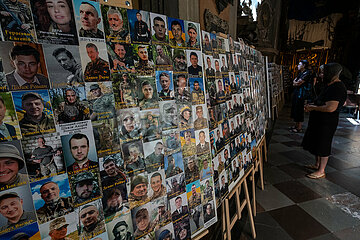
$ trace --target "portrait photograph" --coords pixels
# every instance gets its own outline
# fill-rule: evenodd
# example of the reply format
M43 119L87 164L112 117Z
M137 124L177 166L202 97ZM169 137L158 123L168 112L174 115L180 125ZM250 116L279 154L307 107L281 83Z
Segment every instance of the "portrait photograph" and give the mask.
M209 136L209 132L208 128L204 128L206 129L197 130L195 131L196 147L196 153L197 155L201 155L210 153L210 149L209 140L210 142Z
M191 97L190 88L188 82L188 76L189 75L180 73L178 74L174 74L173 78L175 87L175 99L177 104L190 104L191 102Z
M210 226L217 221L217 214L216 210L215 201L211 201L206 204L203 205L204 222L204 226L205 228L209 226Z
M171 129L177 128L178 126L178 111L177 106L175 100L171 100L169 101L162 101L159 103L160 111L160 117L162 130L165 131Z
M152 172L153 173L148 174L148 179L150 187L148 193L149 196L151 201L156 201L159 199L167 196L167 192L165 182L165 173L164 169L160 169L160 170Z
M196 181L190 183L186 185L186 190L188 202L188 205L190 209L193 209L201 204L201 197L200 184L200 180L196 180Z
M212 164L211 160L212 158L210 154L211 153L206 153L199 156L198 155L199 164L198 162L200 178L202 180L209 178L213 175Z
M166 185L168 197L171 198L175 197L181 194L186 192L186 186L185 175L182 173L179 174L168 178L166 178ZM184 199L186 199L186 194L185 197Z
M99 159L99 166L101 181L102 189L105 190L116 185L116 186L121 185L125 186L127 181L127 178L125 174L124 162L121 151L118 153L112 154ZM123 194L123 199L127 199L127 195Z
M48 0L45 2L41 0L30 0L31 4L32 12L34 19L35 27L36 31L37 41L41 43L61 44L78 45L78 38L76 28L74 12L73 2L69 0Z
M200 189L201 187L202 201L202 202L204 205L210 201L214 200L215 196L214 185L213 178L211 177L204 180L202 180L200 184L201 184Z
M128 109L123 109L117 110L117 119L120 125L119 127L120 139L121 142L127 142L141 138L141 133L142 131L140 123L140 112L139 108L126 108Z
M114 154L120 151L120 134L118 128L120 128L115 118L111 119L107 119L95 121L92 122L94 137L95 141L96 149L98 153L98 158L103 157L112 154Z
M166 177L167 178L177 175L184 172L184 168L183 157L181 152L177 152L169 155L165 155L164 160L164 166Z
M79 45L80 56L81 58L81 63L84 76L84 82L94 82L109 81L110 77L110 72L108 56L106 46L104 42L81 41Z
M2 64L3 70L5 74L8 87L8 90L13 91L24 90L28 90L49 89L50 85L42 46L41 44L31 43L9 42L0 42L0 57L3 59ZM23 62L27 64L31 64L31 68L24 68L22 64ZM26 52L26 55L23 55L23 52Z
M138 91L139 106L141 110L159 108L159 101L163 101L162 100L158 95L156 85L155 77L139 77L138 82L139 86Z
M93 39L100 41L105 41L104 34L103 22L101 14L100 6L99 2L95 2L90 0L85 0L83 1L74 1L74 6L76 23L79 37L80 41L87 41Z
M62 145L59 133L51 133L38 136L27 137L23 139L22 144L29 178L31 182L36 181L40 179L60 174L65 173L66 169L65 167L63 154Z
M129 177L130 176L131 177L138 174L139 173L144 172L146 167L145 162L143 149L143 145L141 140L136 140L138 141L127 142L122 144L122 151L124 162L125 169Z
M113 92L114 92L115 102L116 109L122 109L127 108L136 107L138 103L138 96L137 98L138 93L137 78L135 74L121 73L113 73L111 76L112 80Z
M107 42L106 45L108 55L110 62L110 69L111 73L119 73L117 72L126 73L135 73L135 69L133 57L133 48L131 44L129 44L121 42Z
M136 72L138 75L145 76L154 76L155 72L155 64L153 60L154 58L153 47L152 49L151 45L147 45L133 44L133 56L135 67Z
M160 117L160 113L159 109L150 109L148 110L144 110L140 111L140 121L142 132L143 141L145 142L149 142L157 139L161 139Z
M186 44L187 48L200 50L201 42L201 35L200 24L198 23L193 22L189 21L184 21L185 29Z
M173 76L173 72L171 71L156 71L155 74L157 88L158 96L164 100L164 101L169 100L173 100L175 96L174 91Z
M163 131L162 132L162 138L165 149L164 150L166 155L168 155L172 154L181 150L180 134L178 130L176 129L169 129L171 130Z
M179 114L178 119L179 117L179 126L180 130L185 130L191 128L193 128L193 120L194 116L191 108L191 104L178 104Z
M49 89L49 92L55 118L56 125L61 124L89 120L90 115L90 111L88 107L88 103L86 99L85 89L84 85L80 87L64 88L55 88Z
M189 239L191 238L190 223L189 216L187 216L185 217L179 221L175 222L173 225L175 233L175 239L181 239L181 238L185 239Z
M173 65L171 51L172 53L172 50L170 46L162 44L154 44L152 45L151 45L153 56L153 60L155 64L156 70L169 70L169 71L173 70Z
M202 50L203 52L208 54L212 54L212 49L210 33L202 30L201 32L202 34Z
M203 71L203 60L201 51L189 50L186 51L187 61L188 66L187 68L189 76L190 75L193 77L199 76L197 77L202 77Z
M171 240L176 238L174 238L175 236L173 226L173 224L171 223L168 224L155 231L155 235L156 239L169 239Z
M19 139L21 139L21 135L20 130L19 123L17 119L16 112L12 98L12 94L9 92L0 92L0 126L4 126L4 129L0 134L0 142L5 142L14 140ZM5 133L5 129L7 129L8 133Z
M185 34L184 20L168 17L168 23L169 39L169 43L171 47L176 48L184 48L186 47Z
M203 211L203 205L201 204L197 206L192 208L190 211L190 225L191 233L192 235L199 231L199 230L203 228L204 224Z
M157 171L161 169L164 169L164 146L161 139L150 142L143 143L144 154L145 158L146 172L151 173Z
M22 135L23 136L39 135L49 133L55 132L55 126L53 113L52 108L50 102L50 98L47 90L36 90L32 91L28 91L14 92L12 94L15 107Z
M188 130L181 131L180 134L181 143L183 155L184 157L188 157L196 154L196 149L195 136L194 129L186 129Z
M78 215L74 212L68 214L41 225L40 224L40 229L41 239L50 240L52 239L52 236L64 236L68 238L72 238L74 239L78 238L78 234L77 225L79 222ZM66 228L66 233L65 231Z
M163 43L168 44L169 42L168 31L167 20L167 16L150 12L151 32L151 36L152 34L151 40L152 44Z
M205 74L206 78L211 79L215 78L216 71L215 70L215 62L212 55L207 55L203 54L203 59L205 71Z
M3 234L12 231L30 224L36 221L35 211L32 202L31 193L28 185L24 185L19 187L7 190L0 193L1 200L0 201L0 233ZM10 222L9 220L13 221L15 216L17 216L17 222L15 223ZM23 219L22 216L26 216L26 220ZM12 208L12 211L7 210Z
M33 17L31 13L31 6L30 1L26 0L21 0L17 6L12 10L12 6L10 2L3 3L5 5L0 7L0 10L5 13L1 17L1 26L2 34L4 41L12 41L35 42L35 33L34 26ZM14 22L12 15L18 16L19 18L24 19L24 22Z
M199 179L200 177L199 165L200 161L199 162L195 155L191 155L193 156L185 157L183 158L185 170L185 179L187 184L194 181Z
M131 38L132 43L142 43L149 44L151 40L151 36L152 37L150 28L151 24L150 23L149 12L141 10L133 9L129 9L127 10L129 23Z
M217 37L215 33L210 33L210 39L213 52L217 52L218 51L217 46L217 41L216 37Z
M104 5L106 4L101 4L101 9L103 21L105 36L106 42L123 42L130 43L130 35L129 26L128 22L127 9L114 6Z
M203 129L208 127L208 123L207 108L206 104L202 104L200 105L193 105L192 108L192 112L194 127L195 130Z
M69 183L67 174L62 174L50 178L31 183L30 186L32 194L33 202L36 210L38 221L41 224L48 222L58 217L60 217L72 212L74 211L73 204ZM49 214L48 209L55 199L58 199L63 207L54 209Z
M125 231L126 236L129 236L129 238L133 237L133 227L132 220L130 212L129 214L125 214L107 223L106 222L107 232L109 240L115 240L120 238L124 233Z
M0 179L0 192L9 189L26 184L27 184L29 180L25 165L25 160L20 140L13 140L8 142L4 142L0 144L0 153L2 156L0 162L3 167L2 173Z
M79 50L79 46L65 45L43 44L44 54L45 57L52 88L71 87L77 87L84 84L84 79L83 72Z
M172 55L173 69L174 73L186 73L186 75L188 71L187 66L187 59L186 50L184 49L179 49L173 48L172 51Z
M189 85L190 87L192 104L195 105L201 104L205 104L204 86L203 79L204 78L198 78L190 77L189 80Z

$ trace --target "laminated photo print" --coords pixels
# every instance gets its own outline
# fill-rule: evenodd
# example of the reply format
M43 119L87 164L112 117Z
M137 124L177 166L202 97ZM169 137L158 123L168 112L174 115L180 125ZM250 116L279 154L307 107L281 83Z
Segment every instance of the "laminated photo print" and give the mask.
M225 47L225 52L230 52L229 39L228 38L224 38L224 43L223 47Z
M36 222L36 216L33 203L32 202L31 193L28 185L24 185L19 187L11 189L6 190L0 193L1 199L0 206L2 210L0 213L0 234L2 235L10 232L22 227L28 226L30 224Z
M113 90L114 91L115 103L116 109L121 109L133 107L136 107L138 103L138 96L137 98L138 91L137 78L135 74L121 73L114 73L111 75Z
M17 3L15 7L11 1L2 1L0 4L0 11L2 12L1 17L1 28L4 41L32 42L35 42L35 32L34 27L33 16L31 13L31 8L30 1L26 0L22 0Z
M1 57L0 60L0 92L7 92L8 90L8 88L5 74L3 65L3 61Z
M5 75L8 88L9 91L27 90L48 89L50 87L47 70L45 63L44 55L42 45L33 43L7 42L0 42L0 56L3 60L2 63L3 71ZM28 68L23 67L23 63L32 66Z
M228 76L229 75L224 75L223 80L225 92L225 95L227 100L231 99L231 95L230 80Z
M152 47L149 45L145 45L133 44L133 56L136 72L138 75L145 76L154 76L155 72L155 65L153 61L153 57L154 53L152 51Z
M82 41L79 46L82 68L84 72L84 82L89 82L110 81L110 73L108 57L106 48L106 44L103 42L98 42Z
M91 125L86 128L78 131L77 133L61 136L61 140L63 148L63 152L68 174L76 174L82 171L86 171L94 168L98 168L98 161L95 142Z
M190 209L191 210L192 210L198 206L201 205L201 195L200 184L200 180L197 180L186 185L186 193L188 201L188 205Z
M229 124L228 120L224 120L221 124L221 127L224 139L227 144L230 140L230 135Z
M70 188L67 174L62 174L50 178L31 183L30 186L32 194L33 201L35 208L39 225L50 221L54 219L65 215L74 211ZM55 199L59 199L62 207L54 209L49 211L49 205L51 205Z
M0 162L4 167L0 179L0 192L9 189L23 185L28 183L28 178L25 165L24 155L21 147L21 143L18 139L4 143L0 143L0 153L3 157L1 158ZM16 160L13 156L15 153L17 157ZM8 155L8 157L5 156Z
M47 90L36 90L32 91L21 91L12 93L14 103L21 131L23 138L24 136L39 135L55 132L55 126L52 108L50 102L50 98Z
M210 149L211 157L213 158L215 157L217 153L216 142L216 133L215 128L212 132L211 130L209 134L210 136Z
M162 138L164 146L165 155L170 155L176 152L179 152L181 149L180 133L179 133L178 129L169 129L171 130L163 131L162 132Z
M169 178L166 178L166 183L167 193L169 198L174 198L181 194L186 192L186 188L185 175L182 173ZM186 199L186 195L184 193L185 198L183 199ZM173 219L174 221L174 216ZM186 204L187 206L187 203ZM171 205L172 207L172 204Z
M212 176L201 181L201 186L202 202L204 204L208 203L210 201L214 200L214 185Z
M206 204L203 204L203 209L204 223L204 227L206 228L210 226L216 222L217 220L217 215L216 210L215 201L211 201Z
M54 88L49 90L49 92L55 117L56 124L61 124L75 122L80 121L89 120L90 111L88 107L88 103L86 99L85 92L85 87L81 87L63 88Z
M22 139L21 138L19 123L16 116L16 112L12 98L12 96L10 92L0 92L0 123L4 126L4 130L0 134L0 142L5 142L14 140L18 139ZM8 133L6 135L6 129Z
M190 223L189 216L186 216L180 220L173 223L173 225L175 233L175 239L189 239L191 238Z
M213 57L214 56L208 55L203 54L203 59L205 67L205 75L207 79L211 79L215 78L215 63Z
M186 47L192 49L200 50L201 43L200 36L201 35L200 24L198 23L188 21L184 21L185 30L186 42Z
M19 235L24 235L22 236L27 237L30 239L41 239L40 233L39 231L39 227L37 222L34 222L30 224L23 227L19 228L15 230L9 231L1 236L4 239L12 239L18 236Z
M83 1L74 1L75 18L77 26L78 34L80 41L90 41L90 40L98 42L100 41L105 42L104 35L103 21L101 16L100 3L89 0L85 0Z
M239 71L239 67L237 55L234 53L232 54L231 54L233 61L233 69L235 73L238 73Z
M165 131L170 129L174 129L178 127L178 115L177 106L174 99L170 101L161 101L159 104L160 109L161 125L162 130Z
M235 45L235 43L232 36L229 34L228 37L228 42L229 50L226 50L231 52L234 53L235 49L234 43Z
M201 77L193 78L195 77L190 77L189 79L189 83L191 94L192 104L195 105L201 104L205 104L204 85L203 78Z
M216 35L217 43L217 47L219 54L225 54L226 51L225 46L225 39L223 37L217 36Z
M147 110L142 110L140 113L140 121L142 132L143 141L146 142L155 141L153 140L161 139L161 135L160 120L160 113L159 109L151 109Z
M156 239L174 239L175 234L174 231L173 225L170 221L170 223L165 226L164 226L159 229L155 231L155 235Z
M191 104L178 104L179 114L179 126L180 130L185 130L194 127L193 120L194 115L191 109Z
M119 125L120 140L122 143L140 139L141 137L141 133L142 131L140 123L140 112L139 108L130 108L128 109L123 109L117 110L117 119L120 126Z
M220 60L218 55L216 59L214 55L213 57L214 61L215 73L215 78L217 79L221 79L222 77L222 75L220 65Z
M98 82L96 83L86 83L85 86L86 96L88 101L90 112L90 120L94 121L106 119L110 119L114 118L116 113L115 108L115 101L111 82Z
M213 78L206 78L205 81L205 86L207 91L206 94L207 103L208 107L210 107L215 106L217 101L216 96L216 80Z
M155 74L156 81L157 87L158 96L164 100L164 101L169 100L173 100L175 95L174 92L173 76L173 72L171 71L156 71Z
M178 74L174 74L173 78L175 87L175 99L177 104L190 104L191 102L191 97L190 88L188 84L188 76L189 75L180 73Z
M233 72L229 72L230 84L231 94L233 94L237 93L237 88L236 84L235 73Z
M79 239L96 239L96 236L101 237L107 237L105 223L104 218L103 207L100 199L95 201L88 203L80 207L75 210L76 214L78 214L78 218L79 220L77 226L79 233ZM89 221L88 217L90 214L93 218Z
M131 177L145 171L146 165L145 167L145 162L143 149L143 145L141 140L137 140L137 141L128 142L122 144L122 150L124 162L125 169L127 173L127 175Z
M187 75L187 59L186 50L182 49L178 49L174 48L176 49L172 49L172 55L173 69L174 73L186 73Z
M207 154L204 154L198 157L199 161L200 177L201 181L202 180L209 178L213 175L211 159L211 157L208 152Z
M169 39L169 43L171 47L176 48L184 48L186 47L185 36L185 31L184 22L183 20L174 18L168 17L168 23Z
M190 211L190 224L191 234L194 235L204 227L203 209L203 205L201 204L197 206L192 208Z
M55 233L62 234L66 236L67 237L78 238L78 232L77 225L79 222L78 215L74 212L71 213L66 215L55 219L49 222L43 224L39 227L40 229L41 239L47 239L45 240L51 239L51 235Z
M232 118L235 113L234 111L233 104L232 100L231 99L227 101L226 100L227 113L229 118Z
M216 89L216 93L217 103L219 104L224 102L225 100L226 102L226 96L225 91L224 84L222 80L223 79L217 79L215 82Z
M129 23L131 38L132 43L142 43L149 44L151 39L150 24L149 12L141 10L131 9L127 9Z
M209 120L208 118L209 122L208 122L209 124L209 129L211 129L211 130L216 128L217 126L217 117L215 107L210 107L209 109L208 107Z
M70 185L74 206L77 207L88 203L94 200L98 199L102 197L99 172L98 169L90 169L92 170L85 171L69 176Z
M194 181L198 180L200 178L199 167L199 162L196 158L195 155L193 155L186 158L184 158L185 174L185 179L187 184Z
M123 200L127 199L126 188L127 179L125 174L124 161L121 152L115 154L109 155L99 159L99 167L100 171L101 183L103 191L104 191L115 186L121 186L125 189L122 190L122 194Z
M130 35L129 26L128 22L127 9L114 6L104 5L106 4L101 4L101 9L103 21L105 36L106 42L123 42L130 43Z
M149 192L149 196L151 201L158 201L161 197L163 200L165 196L166 198L167 192L165 185L165 174L164 169L160 169L160 170L153 172L148 175L148 179L150 186Z
M151 46L153 54L153 60L155 64L156 70L173 70L173 65L172 58L171 54L172 50L170 46L161 44L156 44L158 45L153 44Z
M149 174L164 169L164 154L163 152L164 148L163 144L161 140L156 140L152 142L148 142L143 144L145 160L146 170ZM163 180L166 177L162 177Z
M229 71L234 71L233 61L232 54L230 52L226 52L226 57Z
M207 106L204 104L200 105L193 105L192 108L192 113L194 124L194 129L197 130L203 129L208 127L208 120L207 111Z
M120 136L118 129L119 127L116 118L112 118L114 119L106 119L92 122L94 137L95 141L96 149L98 153L98 157L103 157L110 154L114 154L120 151Z
M125 214L117 218L115 218L111 221L106 223L107 232L109 240L114 240L119 239L123 234L127 234L125 235L130 237L127 238L132 239L133 237L133 232L134 234L132 220L130 212L129 214ZM108 238L103 238L106 239Z
M62 146L60 137L58 133L52 133L39 136L29 137L24 138L22 142L28 175L31 182L35 181L60 174L65 173L66 169L65 167L64 158L62 154Z
M132 209L145 204L149 202L150 201L149 194L150 187L148 179L148 174L146 173L140 173L142 174L137 174L134 176L132 176L130 182L131 182L129 190L129 197L130 209Z
M206 127L206 129L203 129L195 131L196 147L196 154L199 156L204 154L208 154L210 153L210 149L209 140L210 142L209 135L209 131Z
M164 166L166 177L167 179L174 176L184 172L184 166L182 152L177 152L169 155L165 155L164 160ZM178 183L180 183L179 180Z
M188 73L190 76L191 77L202 77L203 75L203 60L201 51L189 50L187 50L186 53L187 55Z
M195 137L194 129L186 129L188 130L181 131L180 134L183 157L188 157L196 154L196 150Z
M159 97L158 97L155 79L155 77L139 77L138 80L138 86L139 84L138 92L139 106L141 110L159 108L159 101L163 100Z
M228 188L228 175L226 170L222 172L219 177L220 189L219 188L221 198L222 200L225 199L229 191Z
M211 54L212 56L212 48L211 44L210 33L202 30L201 33L202 31L202 51L207 54Z
M135 73L135 68L133 58L133 49L131 44L129 44L122 42L107 42L106 45L108 55L110 62L110 67L111 73L116 73L120 72L129 73Z
M215 139L216 137L215 143L217 151L218 154L221 151L225 145L225 141L223 137L223 135L221 129L221 124L219 124L217 129L216 127L214 130L215 134L216 132Z
M228 70L229 72L228 64L226 59L226 55L224 54L219 54L220 64L220 69L222 73L223 74L227 74Z
M74 13L73 2L69 0L30 0L31 4L32 12L34 18L37 40L42 43L61 44L78 45L78 38L76 29Z
M164 43L167 44L169 43L168 31L167 20L167 16L150 12L151 29L151 33L152 35L151 39L152 44Z
M44 44L43 48L49 74L49 78L51 82L53 88L70 87L78 87L84 85L84 79L79 50L79 46L63 45Z

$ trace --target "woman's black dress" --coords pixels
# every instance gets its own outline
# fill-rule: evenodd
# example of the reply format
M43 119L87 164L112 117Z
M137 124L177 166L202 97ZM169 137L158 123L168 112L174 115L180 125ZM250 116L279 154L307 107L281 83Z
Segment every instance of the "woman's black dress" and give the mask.
M294 121L295 122L303 122L304 120L304 101L306 97L307 93L306 91L305 93L305 89L310 83L311 85L311 73L309 70L305 70L298 75L296 79L300 79L300 78L305 82L300 86L298 86L294 88L293 96L292 100L291 117Z
M330 101L338 101L339 103L336 111L332 112L327 112L311 111L309 118L308 126L305 133L302 144L303 148L316 156L326 157L331 155L331 148L332 140L338 124L339 116L339 112L341 108L346 100L347 94L345 85L341 82L335 82L329 86L325 87L318 97L315 101L315 105L320 106L325 105L325 102Z

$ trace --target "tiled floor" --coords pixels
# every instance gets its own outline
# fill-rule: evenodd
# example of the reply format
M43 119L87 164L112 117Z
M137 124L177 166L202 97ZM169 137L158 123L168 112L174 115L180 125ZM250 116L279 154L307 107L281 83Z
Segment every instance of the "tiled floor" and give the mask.
M300 147L303 134L289 133L288 128L291 124L291 120L288 116L290 108L286 106L279 115L274 128L268 149L268 161L264 167L265 188L264 192L258 188L256 192L256 198L258 205L257 215L254 219L256 226L257 239L277 240L288 239L300 240L305 239L319 240L344 239L348 240L360 238L360 126L354 126L342 116L333 143L334 150L326 170L327 174L326 179L316 180L308 179L305 175L311 171L303 166L314 162L314 157ZM232 232L232 239L252 239L249 224L246 220L246 215L243 218Z

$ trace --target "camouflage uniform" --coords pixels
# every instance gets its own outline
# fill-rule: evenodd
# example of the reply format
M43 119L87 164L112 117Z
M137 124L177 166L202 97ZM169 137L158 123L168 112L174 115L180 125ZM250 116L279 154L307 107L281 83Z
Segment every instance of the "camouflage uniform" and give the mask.
M108 62L100 58L97 58L94 63L92 61L88 63L85 69L84 76L85 74L85 80L88 82L92 82L102 80L102 78L107 79L108 79L110 75L109 64Z
M96 33L91 30L85 30L81 27L79 31L79 36L82 37L95 38L99 38L103 39L104 38L104 34L101 30L97 29Z
M91 239L100 234L106 231L105 227L105 223L103 221L99 221L96 226L95 228L90 231L87 231L83 226L82 229L80 236L79 234L79 239L82 240L87 240Z
M79 121L88 120L89 118L89 109L77 100L74 104L70 104L66 102L62 102L59 107L61 111L58 116L58 120L60 124L62 123L66 123Z
M22 134L26 135L30 135L31 133L35 133L39 134L46 131L46 133L55 132L55 127L53 119L51 117L47 116L43 113L42 115L43 115L40 121L38 123L31 121L26 113L24 117L20 122L19 122ZM50 130L53 129L53 131L47 131Z
M195 130L206 128L207 128L207 119L205 118L197 118L194 122L194 126Z
M183 146L183 156L186 157L193 155L196 153L196 147L195 143L191 142L189 143L191 144L186 144L186 142Z
M136 74L137 73L139 75L144 75L142 76L150 75L154 75L154 65L152 61L149 61L145 62L141 60L135 63Z
M136 196L132 193L130 193L129 196L130 207L131 209L137 206L138 206L142 205L146 203L150 200L148 196L146 195L139 197Z
M109 33L108 38L117 40L123 40L127 42L130 42L130 38L129 31L126 29L123 28L118 31L114 31L110 29L110 35Z
M39 223L41 224L56 218L64 215L73 211L73 206L71 197L67 197L65 198L61 197L59 200L54 203L50 204L46 203L40 208L36 211Z
M175 38L171 38L173 39L169 39L171 40L169 41L171 46L176 47L186 47L186 43L184 39L181 38L181 42L179 45L176 41Z
M158 192L154 192L150 199L150 201L151 201L160 197L166 196L166 188L162 185L161 184L161 188Z
M98 117L96 118L107 119L112 118L114 117L115 109L115 102L113 94L104 94L98 98L94 99L90 101L91 106L91 110L95 113L96 113ZM106 116L106 117L103 116L107 115Z
M142 99L139 103L139 107L142 109L148 109L159 108L159 104L158 102L163 100L160 98L155 99L154 97L150 99Z
M149 223L148 227L144 230L142 231L137 228L135 232L134 233L134 237L137 238L138 238L147 234L148 232L150 236L150 239L155 239L155 232L153 231L156 225L156 223L154 220L153 222L149 222Z
M91 194L88 198L85 199L78 197L75 191L74 198L74 203L76 204L80 204L84 202L95 198L101 196L99 187L98 186L96 176L94 176L92 172L88 172L82 171L84 172L79 173L75 176L75 180L74 183L73 188L76 188L77 184L81 183L82 182L92 182L93 188L93 190Z
M206 103L205 102L204 92L201 89L197 90L194 89L192 92L191 96L192 98L192 102L194 105Z
M194 207L200 204L201 204L201 197L200 193L197 193L196 191L195 196L192 194L189 199L188 202L190 208Z
M146 160L146 168L147 172L151 173L152 172L156 171L159 167L163 166L164 162L164 154L156 155L155 152L154 152L147 156L145 160Z

